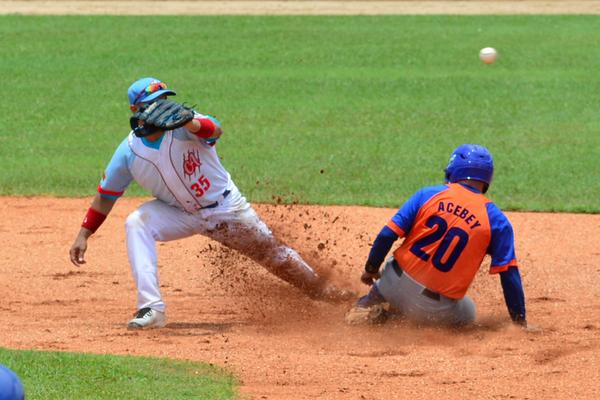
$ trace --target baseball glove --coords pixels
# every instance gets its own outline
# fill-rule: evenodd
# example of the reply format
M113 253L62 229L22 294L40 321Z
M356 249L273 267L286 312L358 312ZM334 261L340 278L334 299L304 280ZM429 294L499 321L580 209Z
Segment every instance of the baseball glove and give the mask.
M146 107L139 110L130 118L130 125L136 136L140 137L144 137L157 132L171 130L181 127L190 121L194 118L194 111L190 108L176 102L169 100L159 100Z

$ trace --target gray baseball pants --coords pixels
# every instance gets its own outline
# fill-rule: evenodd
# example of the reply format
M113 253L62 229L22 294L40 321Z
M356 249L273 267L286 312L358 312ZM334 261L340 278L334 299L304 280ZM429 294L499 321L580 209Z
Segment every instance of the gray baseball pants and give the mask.
M418 322L446 325L466 325L474 322L476 314L476 306L472 299L467 296L458 300L452 299L431 291L417 282L399 267L395 259L391 257L386 263L377 284L379 291L389 304L407 317Z

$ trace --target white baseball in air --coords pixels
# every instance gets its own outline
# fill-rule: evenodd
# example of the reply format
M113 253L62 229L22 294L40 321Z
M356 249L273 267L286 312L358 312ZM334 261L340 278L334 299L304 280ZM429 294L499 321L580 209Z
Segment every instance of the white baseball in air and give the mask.
M486 64L491 64L495 62L497 58L497 51L493 48L491 47L487 47L480 50L479 56L482 62Z

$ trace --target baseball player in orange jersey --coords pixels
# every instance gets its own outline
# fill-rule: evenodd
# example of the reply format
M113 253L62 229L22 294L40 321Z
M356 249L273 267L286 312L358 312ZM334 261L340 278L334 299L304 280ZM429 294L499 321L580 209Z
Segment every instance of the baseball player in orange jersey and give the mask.
M70 250L70 260L77 266L83 263L88 239L100 226L118 199L134 179L156 198L143 204L128 217L126 223L127 249L132 272L137 288L137 311L128 324L129 329L158 328L166 325L165 305L160 292L157 263L156 241L170 241L198 234L207 236L246 255L280 278L303 291L311 298L334 301L347 299L351 293L326 282L292 249L279 242L240 192L221 163L215 144L222 134L220 123L213 117L195 112L190 121L175 129L163 131L136 129L144 125L136 126L120 144L107 167L98 187L98 191L87 213L80 230ZM131 111L135 113L141 109L148 109L176 93L162 82L153 78L143 78L131 84L128 94Z
M446 184L422 188L410 198L379 233L370 252L361 281L372 287L368 294L359 299L354 308L346 314L347 323L374 322L385 320L385 310L381 305L388 302L393 309L415 321L452 325L466 325L474 322L476 315L475 303L466 293L487 253L491 255L490 274L499 274L510 317L516 323L526 326L526 319L523 289L515 255L513 230L509 221L499 208L484 195L491 183L494 169L492 156L486 148L479 145L466 144L458 147L453 153L445 171ZM380 266L395 241L401 237L406 238L388 260L380 274Z

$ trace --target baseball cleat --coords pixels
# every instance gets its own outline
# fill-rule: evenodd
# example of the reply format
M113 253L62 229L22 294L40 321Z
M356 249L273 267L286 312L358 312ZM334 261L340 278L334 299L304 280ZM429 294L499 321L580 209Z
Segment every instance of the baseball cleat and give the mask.
M133 315L136 317L128 322L128 329L138 329L161 328L166 325L166 318L165 313L146 307L139 310Z
M368 307L358 306L358 305L354 307L347 312L345 316L345 322L349 325L370 325L383 324L388 318L388 313L383 304L378 304Z

